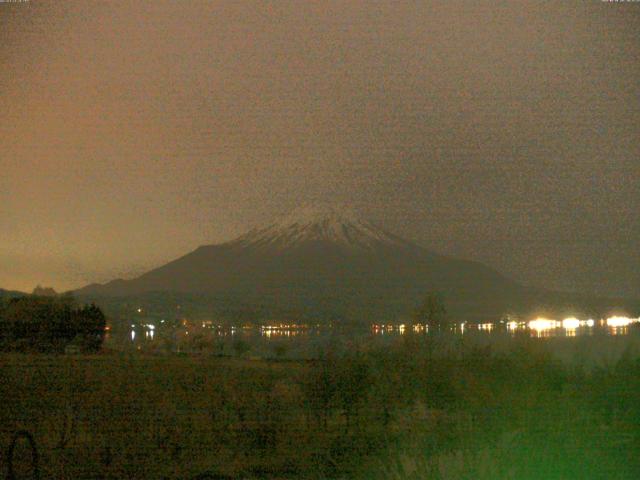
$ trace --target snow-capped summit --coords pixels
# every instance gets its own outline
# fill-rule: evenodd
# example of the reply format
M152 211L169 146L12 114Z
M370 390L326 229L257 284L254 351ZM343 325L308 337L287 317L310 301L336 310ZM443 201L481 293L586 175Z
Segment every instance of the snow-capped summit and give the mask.
M369 250L385 246L407 246L408 242L386 231L363 219L351 208L322 205L301 206L266 227L252 230L231 243L245 247L266 247L280 249L288 248L310 242L327 242L351 249L360 250L364 249Z
M288 214L277 220L275 224L286 227L295 224L302 225L325 222L344 223L355 223L360 221L359 215L353 208L344 206L339 207L327 204L309 205L311 204L298 207Z
M113 305L130 305L134 297L157 304L170 304L167 315L175 314L175 303L179 299L193 306L194 310L236 322L261 322L276 319L296 319L318 323L344 320L354 325L379 321L383 323L407 317L427 292L440 291L447 300L447 308L453 317L483 320L494 319L505 312L526 313L536 310L544 297L546 306L557 306L559 312L566 310L566 305L578 305L581 297L522 286L479 263L443 256L387 232L360 217L351 209L321 206L301 207L265 227L252 230L235 240L221 244L204 245L183 256L129 280L118 279L103 285L93 284L75 292L87 301L112 296ZM610 305L602 303L603 310L610 310Z

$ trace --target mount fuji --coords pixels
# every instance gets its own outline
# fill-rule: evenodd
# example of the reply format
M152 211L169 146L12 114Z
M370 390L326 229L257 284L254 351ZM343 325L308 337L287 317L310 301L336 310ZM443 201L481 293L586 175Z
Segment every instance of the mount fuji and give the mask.
M263 229L254 229L230 243L231 245L282 252L286 250L299 247L309 243L327 243L354 253L360 251L374 251L379 249L410 246L410 243L358 217L354 210L344 209L339 210L333 207L325 206L323 207L301 207L279 220Z
M457 317L473 320L494 319L506 313L527 313L543 306L558 309L579 306L585 310L588 306L584 298L520 285L481 263L440 255L389 232L361 218L354 211L329 207L303 207L263 228L256 228L229 242L202 246L184 256L130 280L115 280L102 285L93 284L76 291L77 295L97 300L118 298L128 302L133 298L155 297L188 298L192 304L198 304L198 312L230 319L258 321L277 318L368 323L375 321L392 321L409 314L426 292L437 291L443 294L448 310Z

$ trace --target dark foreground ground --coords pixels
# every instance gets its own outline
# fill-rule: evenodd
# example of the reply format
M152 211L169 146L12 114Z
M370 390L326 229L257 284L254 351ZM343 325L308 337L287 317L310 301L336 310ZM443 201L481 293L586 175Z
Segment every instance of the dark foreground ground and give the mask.
M28 431L36 444L40 478L80 479L99 478L214 478L221 474L231 478L478 479L640 479L640 360L630 353L605 365L562 363L549 353L545 341L517 338L500 351L457 344L441 348L433 338L408 336L382 348L354 348L347 354L326 354L318 361L258 361L200 356L155 356L111 353L88 356L0 355L0 442L3 477L9 468L9 446L16 431ZM33 464L25 438L18 441L12 453L14 478L31 478Z

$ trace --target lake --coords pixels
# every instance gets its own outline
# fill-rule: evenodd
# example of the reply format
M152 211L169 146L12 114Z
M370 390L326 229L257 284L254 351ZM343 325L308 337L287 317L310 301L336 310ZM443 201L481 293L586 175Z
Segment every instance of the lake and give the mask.
M177 328L149 323L131 323L129 329L118 333L110 332L105 340L105 348L115 350L136 350L152 353L165 353L206 354L252 358L308 359L315 358L327 351L343 352L354 348L370 348L395 342L405 341L408 337L423 338L432 344L474 347L508 348L516 341L538 339L564 360L578 359L585 362L585 355L590 356L590 363L607 363L616 359L628 351L640 351L640 319L621 316L614 316L602 319L581 319L570 317L561 320L538 318L527 321L505 319L490 323L477 324L468 322L455 323L449 331L434 333L426 325L384 324L373 324L369 328L351 329L285 324L256 327L224 327L205 322L185 322Z

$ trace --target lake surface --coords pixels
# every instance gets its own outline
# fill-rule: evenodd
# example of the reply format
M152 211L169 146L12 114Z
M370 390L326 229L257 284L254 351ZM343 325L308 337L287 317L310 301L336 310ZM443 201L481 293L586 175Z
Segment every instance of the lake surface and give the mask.
M361 330L349 330L325 327L311 327L303 325L276 325L242 328L213 325L209 322L185 322L176 328L150 323L132 323L129 330L118 332L110 332L105 341L105 347L115 350L137 350L155 353L192 353L236 356L241 355L248 358L271 358L294 359L315 358L329 350L339 352L357 348L366 348L401 342L412 334L419 337L438 339L439 344L474 346L509 349L517 341L525 339L539 339L567 361L589 356L592 362L603 363L614 361L626 352L632 351L640 353L640 319L620 316L614 316L604 319L580 319L571 317L560 320L543 318L538 318L527 321L509 320L478 324L466 322L454 324L448 332L433 333L426 325L375 324Z
M569 317L562 320L549 319L540 317L529 321L501 320L497 322L483 323L473 323L465 322L456 324L451 330L455 333L461 335L473 333L510 333L514 335L525 333L535 338L554 337L573 337L598 333L613 335L626 335L630 333L630 328L640 323L640 318L635 318L620 316L613 316L605 319L579 319L575 317ZM408 326L404 325L372 325L372 332L377 335L394 334L404 334L411 330L418 333L428 332L428 327L423 325Z

